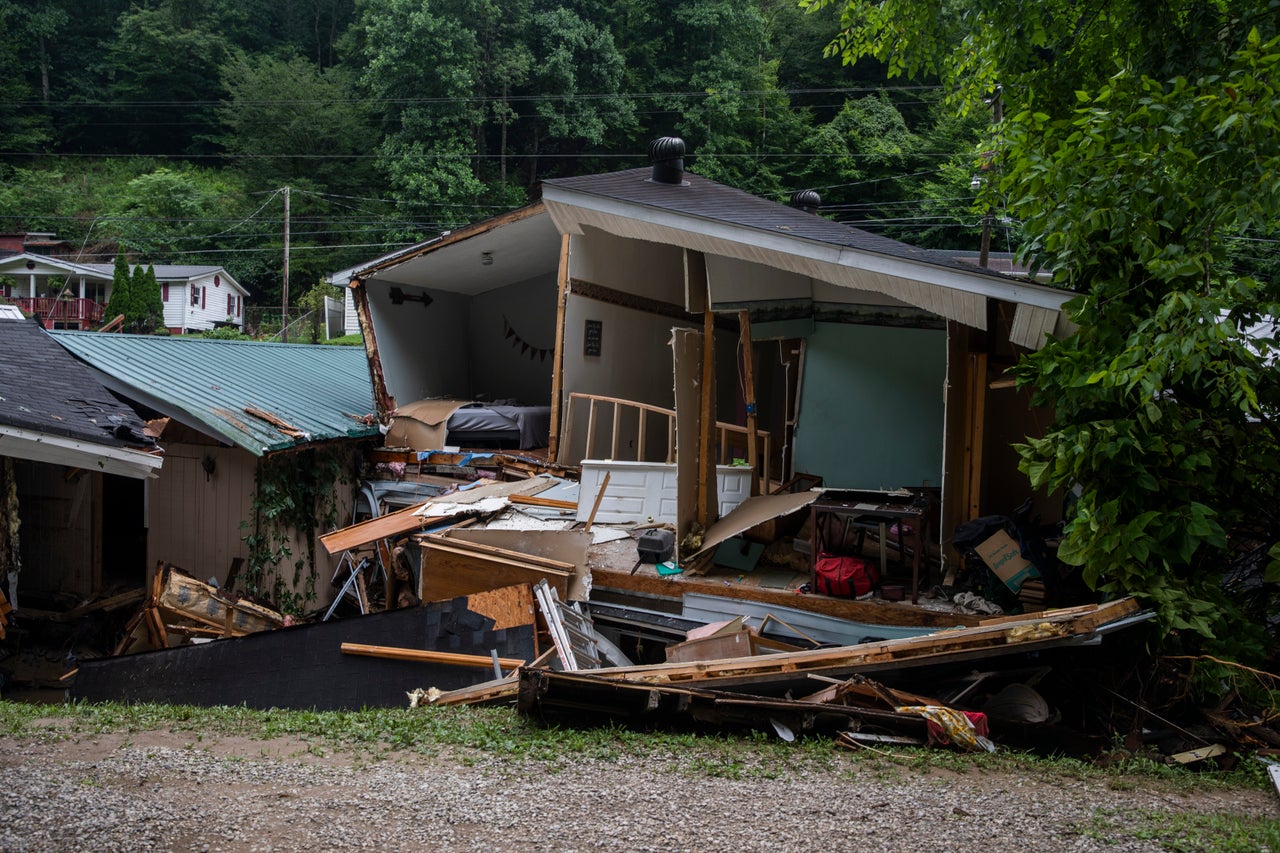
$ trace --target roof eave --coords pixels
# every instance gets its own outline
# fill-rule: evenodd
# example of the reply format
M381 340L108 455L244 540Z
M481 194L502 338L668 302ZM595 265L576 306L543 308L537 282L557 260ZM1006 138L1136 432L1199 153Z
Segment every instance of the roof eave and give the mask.
M543 200L560 233L582 234L580 224L573 214L574 208L635 220L713 239L740 244L833 266L907 278L935 286L1056 311L1075 294L1026 282L1017 282L983 272L969 273L925 261L918 261L728 222L716 219L544 183ZM672 237L679 244L679 235Z
M0 455L77 468L140 479L155 477L163 462L163 455L133 449L99 444L6 425L0 425Z

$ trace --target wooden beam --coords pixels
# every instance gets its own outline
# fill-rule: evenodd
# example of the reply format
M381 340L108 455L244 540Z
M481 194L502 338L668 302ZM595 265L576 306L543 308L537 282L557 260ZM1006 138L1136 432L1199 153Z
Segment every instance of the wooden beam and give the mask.
M984 441L987 358L987 353L977 352L970 355L969 364L969 400L968 410L969 420L966 432L966 464L965 469L967 518L980 518L982 502L982 474Z
M548 459L560 462L560 419L563 391L563 377L565 330L567 297L569 288L570 234L562 235L557 277L558 283L557 308L553 362L552 389Z
M740 330L740 345L742 353L743 381L743 390L746 409L747 443L748 462L752 472L750 483L750 495L754 496L760 494L760 487L758 471L758 456L756 436L757 424L756 401L753 370L754 364L750 316L748 311L743 310L739 312Z
M1136 612L1140 607L1134 598L1126 598L1095 606L1090 613L1075 615L1033 614L1034 618L1012 623L945 630L921 636L841 647L687 663L667 663L605 669L592 674L602 678L653 684L710 685L714 683L751 683L814 673L849 672L881 664L933 663L948 658L966 658L972 654L997 654L1004 650L1029 650L1092 633L1100 626ZM1015 628L1038 625L1046 622L1060 627L1060 634L1049 639L1032 634L1027 640L1019 641Z
M379 419L384 425L389 420L391 412L395 410L395 400L388 394L369 307L367 291L363 281L359 279L353 279L349 285L352 292L353 302L361 332L369 366L375 405Z
M611 475L611 471L606 471L605 475L601 482L591 511L586 523L584 530L589 532L593 523L609 483Z
M372 543L380 539L410 533L447 520L442 516L421 517L414 514L427 504L424 503L390 513L331 532L320 537L321 543L327 552L331 555Z
M703 308L703 345L698 432L698 470L696 494L697 520L704 530L714 521L715 491L715 464L712 453L716 427L714 390L715 360L714 344L715 315L711 308L711 297L705 257L701 252L686 251L687 292L704 297L705 301Z
M509 502L516 504L568 510L574 510L578 507L578 502L533 496L519 495L510 495Z
M343 654L448 665L488 668L492 667L494 660L492 656L475 655L395 647L371 645L343 642L340 647ZM524 659L499 657L497 661L502 668L517 668L525 663Z

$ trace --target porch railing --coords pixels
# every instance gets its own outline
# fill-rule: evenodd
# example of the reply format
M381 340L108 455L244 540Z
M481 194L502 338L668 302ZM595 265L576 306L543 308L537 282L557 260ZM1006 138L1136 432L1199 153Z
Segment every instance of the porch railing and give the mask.
M104 306L92 300L84 298L30 297L9 297L8 301L28 314L37 314L45 320L57 323L75 323L82 327L96 326L102 322L104 314Z
M577 459L607 459L631 461L661 461L669 464L675 462L675 412L669 409L622 399L574 392L570 393L562 438L560 462L570 462L566 455L573 454L579 444L583 454ZM718 421L715 426L716 445L714 451L718 465L728 465L736 458L746 459L749 434L747 427ZM755 435L758 462L756 473L764 490L770 485L771 433L757 429ZM585 439L575 427L583 417L585 408ZM608 453L602 457L606 442Z

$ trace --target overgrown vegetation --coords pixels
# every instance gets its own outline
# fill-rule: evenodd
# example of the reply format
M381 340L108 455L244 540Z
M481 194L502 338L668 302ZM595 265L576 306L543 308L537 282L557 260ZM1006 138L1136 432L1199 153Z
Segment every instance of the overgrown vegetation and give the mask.
M266 600L283 613L301 615L317 597L316 537L319 533L337 528L338 496L350 482L351 450L344 448L317 447L293 452L279 452L264 458L257 466L252 504L253 516L245 538L249 554L241 579L245 592ZM303 553L294 553L300 547L305 549Z
M994 0L941 5L929 0L804 0L810 8L840 7L844 30L829 49L851 61L872 55L890 63L890 73L939 74L971 110L998 99L1007 118L996 124L989 147L989 201L1021 222L1022 257L1080 295L1066 306L1079 329L1020 362L1015 375L1056 418L1048 433L1021 446L1022 466L1034 485L1077 495L1059 555L1100 591L1142 596L1187 645L1242 660L1260 660L1274 648L1265 628L1276 621L1280 518L1274 510L1280 479L1280 388L1272 365L1280 306L1276 245L1280 243L1280 93L1273 84L1280 66L1280 17L1272 0L1236 0L1190 5L1155 16L1145 2L1117 0L1087 11L1062 0L1027 5Z

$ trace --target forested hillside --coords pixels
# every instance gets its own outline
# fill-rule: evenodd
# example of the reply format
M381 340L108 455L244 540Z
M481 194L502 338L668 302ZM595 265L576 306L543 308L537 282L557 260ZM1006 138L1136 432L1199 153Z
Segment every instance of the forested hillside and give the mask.
M820 191L825 215L927 246L975 248L980 214L974 213L973 151L990 115L960 117L930 80L891 80L874 59L847 66L822 51L839 27L835 11L802 12L792 0L98 0L0 0L0 232L50 231L107 261L119 247L148 262L222 264L250 289L255 304L280 304L284 187L290 187L292 293L304 291L322 275L402 244L526 203L544 178L643 166L649 139L678 134L689 143L689 169L779 201L800 188ZM1006 231L998 228L996 248L1008 248Z

